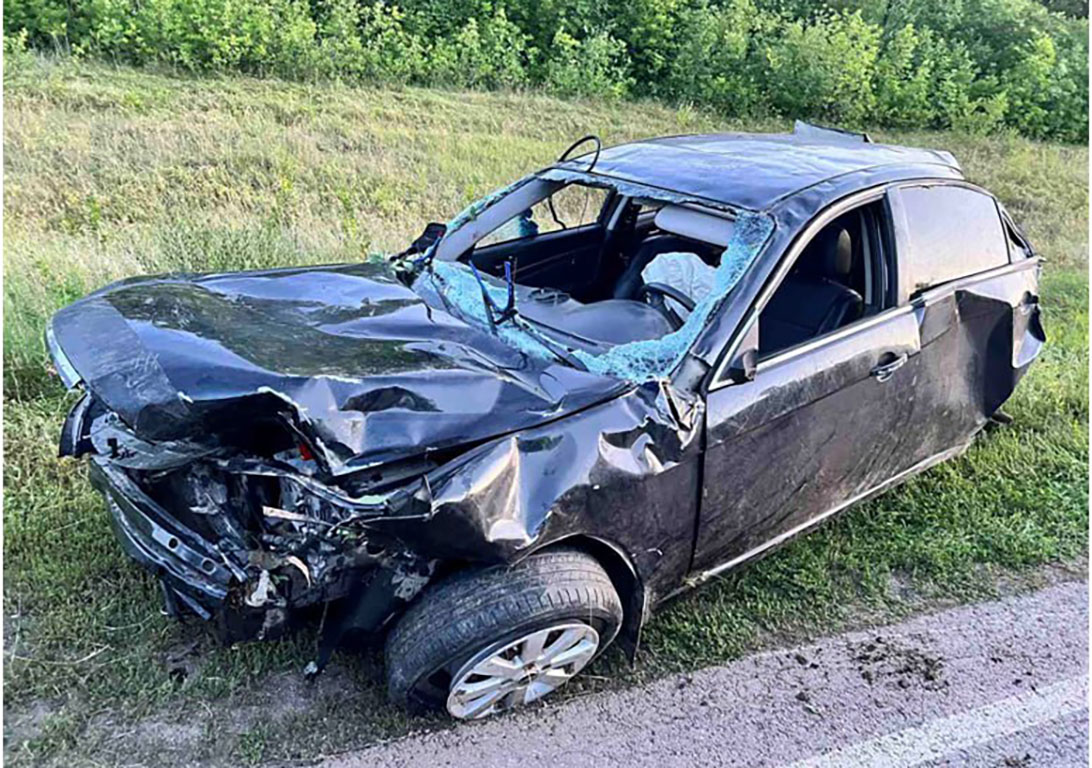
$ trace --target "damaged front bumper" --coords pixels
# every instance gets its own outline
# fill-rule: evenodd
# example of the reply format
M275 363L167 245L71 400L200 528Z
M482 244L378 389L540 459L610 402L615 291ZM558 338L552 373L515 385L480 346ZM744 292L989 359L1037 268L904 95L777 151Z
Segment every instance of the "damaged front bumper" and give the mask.
M182 524L146 494L121 470L110 466L106 461L96 458L90 463L90 476L93 486L100 491L105 499L114 531L128 554L143 565L157 572L193 612L205 618L225 603L232 580L241 574L236 566L232 565L218 552L214 543L206 540Z
M258 505L259 513L268 517L266 524L249 528L244 524L255 519L254 510L232 508L240 501L239 489L208 493L196 500L170 491L179 484L194 483L193 472L208 487L219 477L202 464L160 473L133 470L116 464L109 456L94 454L89 465L92 483L105 499L113 529L127 554L157 575L162 587L166 610L175 617L196 616L208 622L219 639L225 643L276 638L312 616L319 605L332 608L324 627L319 667L348 632L357 635L375 633L428 583L433 564L386 539L365 534L352 526L332 536L330 524L285 509ZM227 477L231 483L244 484L253 478L241 475ZM82 402L73 411L78 420L88 409Z
M244 610L240 604L232 605L231 594L245 592L248 580L245 572L222 555L214 544L184 525L148 496L125 472L96 457L90 464L90 476L93 485L104 497L115 534L128 555L157 575L160 580L167 612L178 619L190 613L212 623L219 638L227 643L263 636L272 628L286 626L288 617L283 608L272 605Z

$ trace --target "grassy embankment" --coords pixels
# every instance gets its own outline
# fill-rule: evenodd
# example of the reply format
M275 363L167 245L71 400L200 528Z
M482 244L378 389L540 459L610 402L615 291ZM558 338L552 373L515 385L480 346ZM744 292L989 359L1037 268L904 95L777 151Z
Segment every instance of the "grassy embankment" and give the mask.
M656 134L784 126L727 124L697 111L676 111L649 104L568 103L541 96L307 86L240 78L187 80L97 66L36 61L5 77L4 342L6 708L14 761L169 759L173 755L212 760L302 757L356 745L423 725L385 707L375 658L340 658L316 689L304 689L294 677L314 649L310 635L274 644L220 650L160 615L156 584L120 553L81 464L55 459L55 440L67 400L47 368L41 340L43 321L55 308L107 282L127 275L174 270L204 271L361 259L370 250L396 249L430 221L445 218L476 196L550 161L572 138L594 131L610 143ZM1042 288L1050 344L1008 408L1016 423L987 433L967 454L856 510L755 566L678 601L651 623L636 671L626 671L616 656L599 663L598 675L629 679L723 661L776 635L828 630L849 621L896 616L930 601L982 597L1049 564L1084 566L1087 523L1087 149L1018 139L879 133L879 139L952 149L972 179L997 192L1049 260ZM593 675L582 683L586 690L607 684Z

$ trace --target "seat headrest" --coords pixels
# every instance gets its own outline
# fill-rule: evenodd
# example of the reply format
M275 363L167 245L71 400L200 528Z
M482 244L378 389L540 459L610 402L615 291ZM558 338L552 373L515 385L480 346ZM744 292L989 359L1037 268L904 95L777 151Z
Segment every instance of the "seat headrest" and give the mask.
M853 248L852 237L846 228L834 227L821 234L822 241L820 247L824 274L833 277L846 277L851 274L853 266Z
M657 212L654 221L656 227L665 232L682 236L689 239L716 246L723 250L729 245L734 228L734 222L725 216L720 216L679 205L666 205Z

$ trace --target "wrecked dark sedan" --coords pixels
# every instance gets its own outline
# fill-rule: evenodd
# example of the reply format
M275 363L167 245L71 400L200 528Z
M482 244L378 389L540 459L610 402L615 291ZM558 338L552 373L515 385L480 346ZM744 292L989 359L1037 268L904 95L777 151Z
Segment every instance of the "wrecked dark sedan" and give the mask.
M322 625L315 674L337 649L385 641L389 693L395 702L442 707L456 718L477 718L531 702L561 686L613 642L632 654L650 611L674 594L755 558L844 509L962 451L998 411L1045 342L1038 301L1039 257L997 199L966 180L950 153L875 144L868 137L798 124L793 134L681 136L601 148L568 158L484 198L445 225L435 224L398 256L333 266L128 279L59 310L46 333L54 364L66 384L83 391L62 428L61 454L88 459L125 551L157 574L168 613L205 619L225 642L272 638L308 620Z

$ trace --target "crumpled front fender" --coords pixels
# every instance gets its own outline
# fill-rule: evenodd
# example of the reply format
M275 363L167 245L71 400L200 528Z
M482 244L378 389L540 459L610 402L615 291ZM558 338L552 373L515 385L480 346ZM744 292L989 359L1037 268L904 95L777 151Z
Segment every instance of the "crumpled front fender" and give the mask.
M688 553L696 511L698 441L704 408L699 399L679 394L663 382L650 381L613 400L549 424L515 433L483 444L426 477L421 487L429 492L429 513L423 517L369 521L369 525L382 526L423 556L477 562L512 562L554 541L589 531L618 544L645 575L677 544Z

